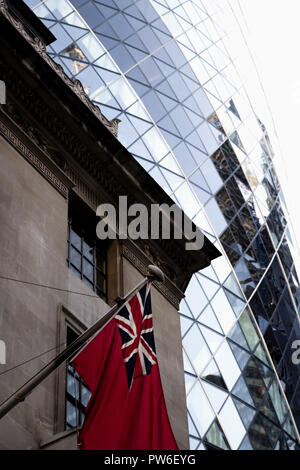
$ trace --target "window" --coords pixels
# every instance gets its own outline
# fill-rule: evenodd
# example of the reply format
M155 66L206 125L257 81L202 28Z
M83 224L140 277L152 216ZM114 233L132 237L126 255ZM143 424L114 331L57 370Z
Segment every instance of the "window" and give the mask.
M87 67L87 59L82 51L76 43L72 43L71 45L66 48L60 53L62 56L66 56L72 59L73 59L72 70L73 73L75 74L79 73L82 70ZM83 62L81 61L85 61L85 63Z
M101 297L107 300L107 242L96 238L96 227L97 221L95 213L75 195L71 195L69 205L68 228L68 243L67 262L70 269L92 289Z
M83 381L79 375L71 365L67 363L66 374L66 389L65 412L65 428L66 430L74 428L83 424L85 415L85 408L87 405L91 395L89 389L85 385ZM68 346L79 336L71 327L67 326L67 346Z

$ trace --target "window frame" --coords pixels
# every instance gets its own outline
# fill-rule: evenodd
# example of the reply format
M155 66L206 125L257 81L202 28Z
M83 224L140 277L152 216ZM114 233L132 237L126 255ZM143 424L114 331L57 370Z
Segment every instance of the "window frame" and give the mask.
M97 220L95 212L80 198L73 194L70 198L69 202L68 217L67 246L67 267L73 272L100 297L107 302L108 296L108 241L104 240L97 240L96 231ZM92 272L92 277L85 271L85 267L89 267ZM78 258L78 263L75 263L74 253ZM87 252L91 252L89 257Z
M85 411L86 405L83 404L82 399L82 392L84 386L88 391L88 388L80 376L71 365L67 361L65 371L65 403L64 426L64 430L68 430L80 428L84 421ZM74 326L67 323L66 327L67 347L82 333L74 329ZM76 425L74 426L69 422L67 418L67 402L71 403L71 404L76 410ZM69 373L72 377L73 383L72 387L76 388L69 393L68 387L68 383ZM68 330L71 330L74 337L69 343L68 341Z
M54 426L54 434L68 431L65 426L66 416L66 400L67 378L67 367L64 362L64 366L59 367L56 371L56 379L55 386L56 390ZM70 328L78 335L82 334L88 327L83 323L63 304L59 304L57 314L57 353L58 353L65 349L67 342L67 328ZM75 426L72 430L76 430Z

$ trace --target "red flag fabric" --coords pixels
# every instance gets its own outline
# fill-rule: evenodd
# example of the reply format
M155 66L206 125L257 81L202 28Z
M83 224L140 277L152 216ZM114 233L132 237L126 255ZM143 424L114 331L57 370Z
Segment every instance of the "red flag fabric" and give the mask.
M115 318L99 333L86 346L72 361L72 365L82 378L92 393L91 398L87 406L85 420L79 436L80 449L92 450L179 450L177 445L170 424L165 403L157 360L154 341L150 292L150 283L148 283L125 305Z

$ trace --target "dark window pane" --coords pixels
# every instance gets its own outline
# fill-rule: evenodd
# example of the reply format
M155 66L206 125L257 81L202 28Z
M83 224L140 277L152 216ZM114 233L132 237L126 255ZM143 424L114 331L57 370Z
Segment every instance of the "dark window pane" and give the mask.
M75 406L68 401L67 400L66 407L66 420L67 424L71 427L75 427L77 422L76 414L76 410Z
M93 259L94 247L84 241L83 242L83 254L89 261L93 262Z
M79 251L81 248L81 238L74 230L71 225L70 232L70 241L74 247L76 247Z
M82 268L83 274L86 278L92 282L93 282L94 269L93 264L92 264L84 259L83 260L83 266Z
M70 248L70 262L79 270L81 270L81 255L72 245Z
M85 407L88 403L91 396L91 392L83 385L81 387L81 401Z
M69 372L68 371L67 378L67 392L74 397L75 397L75 390L74 379L74 375Z
M96 281L97 287L101 289L104 293L106 289L106 282L105 278L101 272L97 270L96 277L97 277Z

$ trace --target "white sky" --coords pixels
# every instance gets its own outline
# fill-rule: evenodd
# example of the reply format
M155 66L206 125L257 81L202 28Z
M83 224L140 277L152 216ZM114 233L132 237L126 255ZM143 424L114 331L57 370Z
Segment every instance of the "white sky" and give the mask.
M300 215L299 211L300 193L300 150L298 136L300 139L300 116L298 110L300 103L300 0L240 0L249 27L248 36L249 44L254 52L257 66L272 113L278 137L281 152L277 151L277 156L275 162L291 218L298 245L300 247ZM296 261L300 273L300 255ZM272 139L276 149L276 142Z

